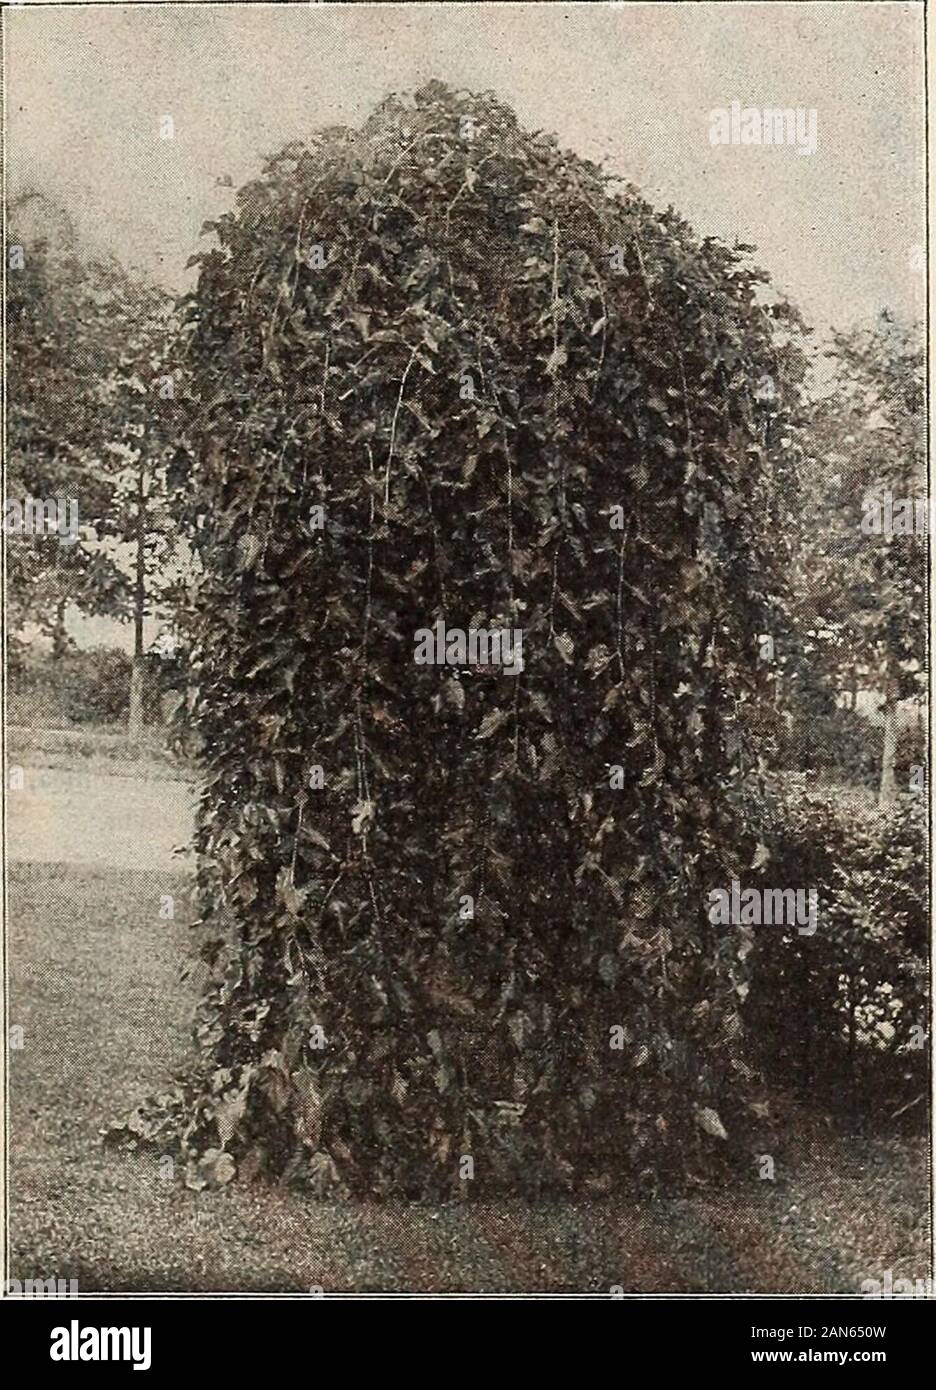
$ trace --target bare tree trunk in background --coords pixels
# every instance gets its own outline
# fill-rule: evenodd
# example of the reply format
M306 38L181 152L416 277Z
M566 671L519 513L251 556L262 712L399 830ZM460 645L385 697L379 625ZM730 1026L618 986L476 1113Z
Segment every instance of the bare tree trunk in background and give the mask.
M145 582L145 513L144 470L141 462L137 476L136 553L136 572L134 588L134 649L131 671L129 699L129 738L137 742L142 734L143 724L144 670L143 635L146 593Z
M883 742L879 796L879 806L892 805L896 798L896 788L895 769L897 742L897 707L896 684L892 679L888 679L885 689L885 700L882 707L883 723Z
M67 605L67 599L63 597L58 600L56 608L56 617L52 635L52 660L58 660L67 652L68 640L65 623L65 617Z

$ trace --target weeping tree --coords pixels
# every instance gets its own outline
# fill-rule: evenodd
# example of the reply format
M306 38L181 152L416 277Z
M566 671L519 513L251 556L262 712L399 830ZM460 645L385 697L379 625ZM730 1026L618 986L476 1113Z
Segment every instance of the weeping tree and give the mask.
M177 1136L193 1187L266 1174L340 1192L439 1197L477 1191L607 1190L616 1183L694 1181L749 1162L754 1085L739 1018L749 929L712 925L706 896L758 858L741 809L741 765L757 770L751 716L771 679L764 652L786 558L781 481L793 468L782 416L803 369L783 305L769 304L744 249L698 239L675 213L656 214L633 189L520 125L501 101L430 84L410 99L388 98L360 130L329 129L274 156L217 222L186 309L185 351L192 397L185 446L186 518L200 570L188 619L205 776L197 826L199 929L210 975L196 1017L199 1060L179 1087L133 1117L135 1138ZM417 664L416 635L440 622L450 629L522 632L521 673L450 650L452 664Z

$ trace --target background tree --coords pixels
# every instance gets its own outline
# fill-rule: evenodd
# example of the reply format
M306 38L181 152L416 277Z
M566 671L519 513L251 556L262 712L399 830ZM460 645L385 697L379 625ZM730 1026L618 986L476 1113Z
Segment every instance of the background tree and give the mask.
M169 348L173 338L171 300L160 291L127 278L116 316L121 350L109 372L105 386L109 424L107 446L112 484L110 505L101 525L102 534L117 542L129 557L129 571L124 588L124 610L133 625L134 641L129 704L129 734L138 739L143 727L145 669L144 621L164 605L176 581L177 535L168 501L168 471L175 444L176 377Z
M896 502L926 499L924 339L919 327L900 324L885 312L874 325L836 335L830 354L834 371L828 389L814 405L807 463L804 517L806 521L797 548L797 622L808 644L811 671L833 698L848 690L854 709L859 688L880 692L883 731L879 785L881 802L893 801L899 701L922 696L926 643L926 537L915 530L905 534L872 530L863 524L889 496Z
M7 491L8 498L72 499L77 505L83 535L77 544L64 544L52 537L18 537L7 542L10 630L17 634L30 622L53 637L53 656L60 656L67 644L65 613L69 602L86 612L117 614L120 605L121 575L113 559L98 547L95 523L108 510L112 486L100 463L104 442L102 389L112 357L110 322L117 267L81 256L72 226L65 214L38 193L25 192L12 200L9 213L6 325L8 374Z
M12 201L7 319L10 400L8 496L75 499L81 523L81 540L70 546L50 538L24 538L9 546L14 629L32 623L52 635L54 658L67 647L66 610L70 603L85 614L131 620L135 629L130 698L130 732L139 735L142 716L143 623L155 591L173 578L167 567L174 541L165 495L166 466L172 444L174 379L166 348L170 340L171 300L111 260L97 259L80 244L66 215L38 193L24 193Z

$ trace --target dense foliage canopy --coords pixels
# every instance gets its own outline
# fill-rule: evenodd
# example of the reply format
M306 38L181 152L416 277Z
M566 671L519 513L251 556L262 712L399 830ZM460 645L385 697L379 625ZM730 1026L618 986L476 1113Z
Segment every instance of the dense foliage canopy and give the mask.
M730 1159L750 1163L751 1081L739 1011L749 938L707 921L707 891L758 861L736 792L758 765L751 713L770 686L770 648L790 553L784 517L795 478L797 391L802 372L795 315L767 295L743 248L698 239L673 210L663 214L543 133L527 133L500 101L431 84L409 99L388 98L359 132L334 128L280 151L218 221L185 315L189 429L177 463L201 575L190 613L195 720L205 745L205 779L197 834L203 951L212 973L197 1019L202 1063L138 1128L160 1136L178 1124L194 1186L267 1171L345 1190L434 1195L507 1184L525 1191L710 1174ZM523 674L414 664L414 633L443 619L449 626L522 629Z

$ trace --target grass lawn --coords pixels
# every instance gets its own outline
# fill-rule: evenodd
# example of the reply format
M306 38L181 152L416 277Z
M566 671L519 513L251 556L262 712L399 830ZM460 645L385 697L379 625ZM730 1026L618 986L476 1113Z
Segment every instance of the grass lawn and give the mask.
M99 1131L153 1090L162 1089L188 1048L188 1021L199 980L178 981L193 941L185 925L190 879L168 873L25 864L10 870L11 1023L25 1029L24 1048L10 1053L12 1119L10 1220L11 1276L77 1278L81 1292L106 1290L407 1291L607 1291L614 1285L637 1292L857 1292L864 1277L923 1277L929 1273L927 1152L908 1141L850 1141L801 1111L777 1164L777 1182L757 1182L697 1199L563 1203L534 1207L510 1201L434 1208L397 1203L333 1205L291 1191L235 1185L215 1194L195 1194L162 1177L155 1156L104 1153ZM177 900L175 921L159 919L160 897L171 892Z
M75 728L54 728L8 723L5 732L10 763L22 763L28 766L95 773L111 776L144 777L150 780L176 779L194 775L186 762L168 751L166 730L148 727L138 742L130 743L125 728L96 724Z

